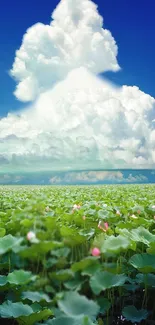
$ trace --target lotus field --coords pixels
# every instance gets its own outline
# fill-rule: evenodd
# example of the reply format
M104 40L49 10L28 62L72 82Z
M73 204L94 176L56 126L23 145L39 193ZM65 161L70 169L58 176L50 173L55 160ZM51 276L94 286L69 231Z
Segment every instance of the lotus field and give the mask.
M56 325L113 325L146 324L151 325L155 324L155 189L154 185L108 185L104 186L15 186L0 186L0 312L1 324Z

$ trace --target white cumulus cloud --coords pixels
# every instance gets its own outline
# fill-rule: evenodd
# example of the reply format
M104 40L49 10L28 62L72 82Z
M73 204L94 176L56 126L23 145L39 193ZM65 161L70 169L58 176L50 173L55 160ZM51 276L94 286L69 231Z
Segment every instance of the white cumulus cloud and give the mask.
M36 100L28 108L16 114L10 113L7 117L0 119L0 168L11 166L15 168L53 169L76 169L111 168L151 168L155 163L155 131L154 127L155 113L155 99L141 91L137 87L125 86L118 88L107 81L96 77L99 72L109 70L116 71L119 67L117 61L117 46L110 32L102 28L103 20L98 13L96 5L88 0L62 0L51 17L52 21L50 25L37 24L31 27L24 36L21 48L17 51L14 64L11 72L18 83L15 94L22 101Z
M87 68L90 71L96 74L108 70L117 71L119 67L116 56L118 51L116 43L110 32L103 28L103 18L98 14L97 7L91 0L61 0L59 4L52 14L52 20L50 25L46 25L38 23L28 29L23 38L22 44L16 55L11 74L18 82L15 94L17 98L24 102L34 100L38 94L53 86L54 83L65 78L69 71L82 66Z
M58 184L65 183L70 184L68 183L83 182L90 183L107 182L120 184L123 183L140 183L147 182L148 178L144 175L140 174L133 176L131 172L128 177L124 177L123 173L120 171L82 171L80 172L70 172L66 173L62 176L54 176L49 179L49 183L52 184Z

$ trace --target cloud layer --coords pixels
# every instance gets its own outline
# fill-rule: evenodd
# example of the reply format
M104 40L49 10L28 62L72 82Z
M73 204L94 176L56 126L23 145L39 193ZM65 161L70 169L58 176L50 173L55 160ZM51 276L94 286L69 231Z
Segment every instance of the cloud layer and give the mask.
M140 170L142 171L132 171L116 170L114 171L92 171L70 172L39 172L35 173L30 172L30 173L25 172L21 173L17 172L17 173L0 173L0 185L11 184L22 185L26 184L41 185L59 185L64 184L62 185L89 184L131 184L144 184L153 183L154 177L150 171Z
M81 172L74 172L66 173L63 177L61 176L54 176L49 180L50 184L54 185L55 184L67 183L67 184L79 182L77 183L102 183L107 182L115 184L130 183L132 184L137 183L144 183L148 181L148 179L145 175L141 174L138 174L134 176L133 176L131 172L128 177L125 177L121 171L91 171L85 172L87 171Z
M102 28L103 18L98 14L96 5L88 0L62 0L52 15L53 20L50 25L37 24L31 27L24 36L20 50L16 54L15 60L12 70L12 74L18 82L15 94L22 101L36 100L32 105L17 114L11 114L0 120L0 169L6 168L33 169L68 170L102 168L151 168L155 163L155 99L134 87L124 86L120 88L116 87L105 80L101 80L96 76L99 72L109 70L115 71L119 69L117 61L117 46L110 32Z

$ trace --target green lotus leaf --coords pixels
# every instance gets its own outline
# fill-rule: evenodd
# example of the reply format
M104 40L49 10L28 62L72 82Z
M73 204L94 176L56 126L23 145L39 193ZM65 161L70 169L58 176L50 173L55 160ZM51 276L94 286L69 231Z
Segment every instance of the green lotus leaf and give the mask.
M55 319L48 321L47 325L63 325L61 324L66 325L94 325L90 319L87 316L75 318L72 317L62 316L60 317L59 317Z
M155 255L155 242L151 242L149 246L149 248L147 248L147 252L148 254L152 254Z
M120 235L116 237L112 235L105 240L102 245L101 250L104 253L119 253L123 250L126 250L130 245L130 240L125 237L121 235Z
M99 264L98 259L98 257L89 256L91 257L87 257L78 262L77 262L73 264L72 265L71 269L75 272L84 270L93 265L95 265Z
M0 274L0 287L5 286L7 282L7 276L1 276Z
M71 280L64 283L64 286L69 290L74 290L78 291L82 289L81 288L83 284L85 281L85 280L77 276L75 276L75 278Z
M101 209L101 210L98 211L98 215L99 219L106 220L109 216L109 211Z
M37 323L35 322L39 322L47 320L49 317L53 315L53 312L49 309L44 309L40 311L32 314L28 316L24 316L20 317L19 324L24 324L33 325Z
M10 235L7 235L2 238L0 238L0 255L4 254L9 251L13 249L16 246L20 245L20 244L23 240L23 238L19 238L13 237L13 236L9 234Z
M90 317L91 318L95 317L98 313L100 308L99 307L94 301L90 300L89 300L84 296L81 295L76 292L66 292L64 295L63 299L58 301L58 305L61 311L67 316L74 317L78 317L86 315Z
M1 305L0 306L0 316L3 318L18 318L22 316L28 316L34 313L33 309L28 305L24 305L24 304L20 302L14 303L10 301L6 301Z
M19 285L23 285L35 280L36 278L36 276L33 276L31 272L22 270L16 270L11 273L9 273L7 277L7 281L11 284Z
M104 291L113 287L118 287L123 286L127 278L124 274L115 274L105 271L106 272L97 271L90 279L90 286L93 292L97 295L98 295L103 291Z
M61 281L66 281L74 277L74 273L69 269L63 269L65 270L61 270L56 272L51 273L50 276L53 280L54 279Z
M148 313L147 310L143 309L139 310L137 310L135 306L128 306L124 307L124 308L122 312L123 316L125 317L127 321L131 321L133 323L138 322L138 323L142 321L143 320L144 320L148 317Z
M155 235L154 235L148 231L150 230L145 229L145 228L141 226L136 229L133 229L130 231L124 228L125 229L121 229L117 228L117 231L127 238L134 242L139 242L143 243L147 245L149 245L155 241Z
M95 274L95 273L101 269L101 265L99 264L94 264L92 265L91 265L84 269L81 274L84 276L87 275L87 276L91 276Z
M146 285L145 286L154 288L155 286L155 274L147 273L149 274L145 274L139 273L141 274L137 274L136 277L136 282L142 284Z
M35 244L35 243L30 247L25 248L25 249L20 252L20 256L24 258L38 258L38 255L43 255L49 252L53 249L60 247L64 246L63 245L61 242L51 241L43 241L45 242L40 242Z
M26 300L27 299L33 302L39 302L44 300L45 301L48 303L51 301L48 295L43 293L30 291L25 291L27 292L23 292L21 298L22 296L22 300Z
M155 235L153 235L153 234L149 232L150 231L142 227L138 227L140 228L134 229L132 230L130 236L133 238L131 239L137 242L141 242L147 245L148 245L152 242L155 242Z
M144 273L146 273L155 272L155 256L147 254L148 253L144 253L142 254L136 254L134 255L130 258L129 263L130 264L135 268Z
M104 314L110 309L111 305L110 301L106 298L102 297L98 297L100 298L97 298L97 302L100 307L100 313Z
M63 248L60 248L56 250L52 250L51 253L53 255L57 257L68 257L68 255L69 255L71 251L70 248L66 247L61 247Z
M6 229L4 228L0 228L0 237L4 237L6 233Z

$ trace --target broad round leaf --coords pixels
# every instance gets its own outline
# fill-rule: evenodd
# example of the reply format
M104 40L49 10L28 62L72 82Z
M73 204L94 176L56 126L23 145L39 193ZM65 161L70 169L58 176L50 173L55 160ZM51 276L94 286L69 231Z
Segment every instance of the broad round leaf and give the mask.
M101 251L104 253L108 252L109 253L118 253L122 251L123 250L127 249L130 245L130 240L125 237L121 235L117 236L119 237L112 236L108 237L103 243L102 248L101 246Z
M22 295L22 300L26 300L27 299L33 302L39 302L43 300L47 302L50 302L51 301L48 295L43 293L36 292L26 291L28 292L23 292Z
M89 300L84 296L81 295L76 292L66 292L64 295L63 300L59 300L58 303L58 305L61 311L63 311L67 316L76 317L86 315L90 317L93 317L97 315L99 311L99 306L94 301L90 300Z
M98 295L103 291L107 289L109 289L113 287L123 286L127 278L124 274L116 274L116 275L106 271L104 272L99 271L95 273L95 275L90 278L90 285L93 292L97 295Z
M50 321L48 321L48 325L93 325L92 321L87 317L80 317L76 318L64 316L60 317L59 317Z
M23 324L32 325L36 324L36 322L40 322L41 321L46 320L51 316L53 315L52 311L49 309L45 309L43 310L42 310L38 312L32 314L28 316L24 316L20 317L20 319Z
M152 242L155 242L155 235L151 234L148 230L143 227L138 227L140 228L134 229L132 230L130 235L131 235L132 240L136 241L137 242L141 242L147 245L148 245Z
M132 323L138 322L142 322L141 321L146 319L148 315L148 314L147 310L143 309L139 310L137 310L135 306L127 306L126 308L125 306L122 312L123 316L127 319L126 320L133 322Z
M103 297L99 297L97 300L97 302L100 307L100 313L104 314L110 309L111 305L110 301L106 298Z
M98 259L98 257L94 257L90 256L91 257L87 257L78 262L74 263L71 268L73 268L71 269L75 272L87 269L90 266L94 265L99 264Z
M144 253L145 254L137 254L133 255L129 261L130 264L134 267L141 271L141 272L146 273L155 272L155 256Z
M2 238L0 238L0 255L4 254L8 251L14 248L15 246L20 245L20 244L23 240L23 238L19 238L13 237L13 236L9 234L10 235L5 236Z
M61 270L56 272L51 273L51 275L50 275L52 279L55 279L61 281L66 281L72 279L74 277L74 273L69 269L63 269L65 270Z
M17 318L21 316L28 316L32 314L33 314L33 310L29 305L25 305L22 303L21 302L13 303L11 301L7 301L0 305L0 314L2 318Z
M32 277L32 273L27 271L21 270L16 270L13 272L8 274L7 279L7 280L10 284L23 285L28 283L35 279L33 275Z

